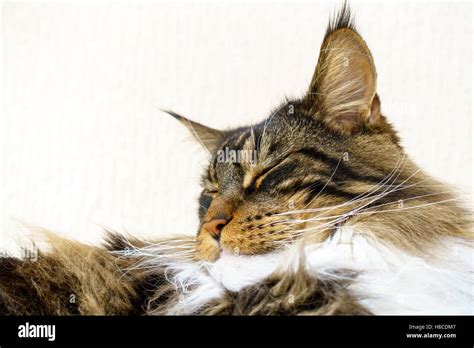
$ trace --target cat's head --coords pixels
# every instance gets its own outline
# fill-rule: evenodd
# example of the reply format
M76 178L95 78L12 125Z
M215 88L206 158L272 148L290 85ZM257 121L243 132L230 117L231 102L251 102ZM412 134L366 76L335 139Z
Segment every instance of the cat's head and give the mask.
M195 137L211 155L209 165L202 178L203 191L199 201L200 226L197 237L197 258L214 261L224 250L245 255L269 252L299 238L306 237L321 240L327 237L335 227L351 218L347 213L355 209L352 203L357 201L375 185L383 181L394 167L403 151L398 144L398 137L381 113L381 105L376 89L376 72L372 56L365 42L352 26L349 11L345 6L329 27L321 47L319 59L308 91L302 98L285 102L260 123L231 130L219 131L189 120L175 113L169 112L187 126Z

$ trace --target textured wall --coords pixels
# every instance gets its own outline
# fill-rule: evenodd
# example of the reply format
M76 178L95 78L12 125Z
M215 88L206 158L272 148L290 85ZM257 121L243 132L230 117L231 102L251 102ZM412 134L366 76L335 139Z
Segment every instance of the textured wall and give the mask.
M286 96L299 96L306 90L314 68L329 14L341 3L280 2L247 2L223 4L211 2L173 4L152 2L60 4L2 3L2 73L3 101L1 116L1 245L19 232L18 220L56 230L83 240L98 240L101 225L142 235L195 231L199 174L206 154L190 141L180 125L160 112L158 108L169 108L215 127L243 124L261 119ZM371 48L378 70L380 94L384 113L393 121L412 157L429 172L468 193L472 191L472 13L470 3L366 3L354 2L353 6L359 29Z

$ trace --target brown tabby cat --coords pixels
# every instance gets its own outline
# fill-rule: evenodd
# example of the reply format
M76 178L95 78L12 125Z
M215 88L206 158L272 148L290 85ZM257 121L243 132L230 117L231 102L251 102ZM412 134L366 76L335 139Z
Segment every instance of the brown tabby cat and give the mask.
M375 65L367 45L352 25L349 10L345 5L329 26L323 41L317 66L307 93L300 99L286 101L259 124L226 131L212 129L173 113L167 112L184 124L212 156L203 178L199 213L201 225L196 237L184 236L153 243L129 239L109 231L106 247L95 247L49 235L51 250L40 253L36 261L8 257L0 258L0 314L196 314L205 315L386 314L473 313L472 278L472 239L470 215L446 186L429 177L407 158L396 133L381 112L381 103L377 94Z

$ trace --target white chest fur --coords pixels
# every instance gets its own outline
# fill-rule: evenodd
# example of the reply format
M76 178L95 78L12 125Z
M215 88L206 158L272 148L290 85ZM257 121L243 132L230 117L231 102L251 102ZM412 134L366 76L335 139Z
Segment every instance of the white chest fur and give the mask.
M286 272L296 270L303 262L308 271L320 278L338 277L335 272L339 269L348 269L360 272L359 276L355 279L349 289L361 298L361 303L375 314L474 314L473 248L459 240L446 240L442 248L438 252L439 258L430 260L410 255L394 248L390 248L361 232L344 227L337 230L333 236L323 243L309 245L295 244L283 251L259 256L241 256L224 253L216 263L181 263L170 266L176 275L171 280L182 293L181 301L171 310L169 314L190 314L209 301L222 295L225 289L235 291L263 280L273 272L279 270Z

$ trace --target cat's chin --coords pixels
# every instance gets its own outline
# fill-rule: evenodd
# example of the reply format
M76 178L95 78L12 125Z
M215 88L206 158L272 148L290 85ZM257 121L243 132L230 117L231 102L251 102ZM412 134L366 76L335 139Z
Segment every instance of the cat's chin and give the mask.
M227 247L219 243L212 238L201 238L200 241L198 237L198 241L196 249L196 259L201 261L214 262L218 260L222 256L250 256L240 253L238 248Z
M221 248L218 242L210 235L201 233L197 236L196 254L195 256L197 260L212 262L216 261L219 257L221 252Z
M228 234L222 234L219 242L208 233L201 231L197 237L196 251L195 258L201 261L213 262L219 259L221 255L248 256L263 254L273 250L274 249L257 249L254 247L250 247L239 240Z

